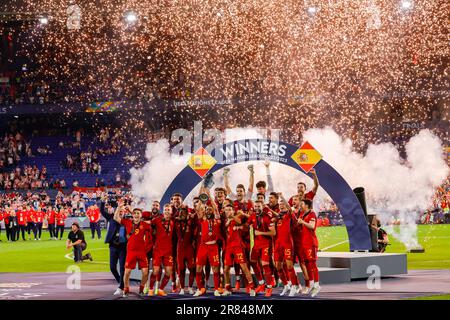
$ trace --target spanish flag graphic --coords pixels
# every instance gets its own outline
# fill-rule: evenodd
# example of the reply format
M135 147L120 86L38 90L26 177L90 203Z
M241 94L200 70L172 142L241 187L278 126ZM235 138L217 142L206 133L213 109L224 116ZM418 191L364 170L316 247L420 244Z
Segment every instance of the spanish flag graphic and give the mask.
M189 160L188 164L200 177L204 177L209 170L215 165L217 161L209 154L207 150L202 147L201 147L193 154Z
M307 173L322 159L321 155L307 140L291 157L300 167L302 169Z

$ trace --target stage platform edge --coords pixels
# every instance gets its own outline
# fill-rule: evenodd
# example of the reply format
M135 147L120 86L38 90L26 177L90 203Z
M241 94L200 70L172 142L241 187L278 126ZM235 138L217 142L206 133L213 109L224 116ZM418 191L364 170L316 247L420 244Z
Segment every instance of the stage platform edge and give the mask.
M381 253L347 252L318 252L318 264L320 280L321 284L332 284L347 283L353 280L359 280L366 279L377 274L381 277L393 276L407 274L407 255L404 253ZM140 270L136 269L131 272L131 279L136 280L140 280L141 276ZM301 282L304 283L303 279L303 275L300 267L296 264L295 268ZM235 276L233 268L231 271L231 283L235 284ZM212 273L207 285L213 286L213 278ZM188 281L189 270L187 271L186 282Z

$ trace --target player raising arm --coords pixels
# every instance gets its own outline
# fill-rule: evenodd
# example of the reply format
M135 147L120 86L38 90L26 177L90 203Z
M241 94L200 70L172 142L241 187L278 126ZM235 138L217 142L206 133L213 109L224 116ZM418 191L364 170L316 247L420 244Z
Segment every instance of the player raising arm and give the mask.
M316 222L317 218L315 213L312 209L312 201L308 199L304 199L301 204L303 214L296 220L301 226L301 240L302 248L301 250L302 258L305 262L312 288L311 292L311 296L314 297L319 293L321 289L319 285L319 274L316 261L317 261L318 242L315 231L317 226Z
M129 287L131 271L135 268L137 263L142 273L142 277L139 290L139 294L143 295L144 287L148 279L148 261L146 256L147 240L148 242L147 236L151 233L151 229L150 225L144 222L141 222L142 214L142 210L138 208L132 209L132 220L125 219L121 218L121 212L125 210L125 208L121 200L114 214L114 220L125 227L128 241L127 244L127 253L125 265L124 284L124 290L123 297L127 297L129 292Z

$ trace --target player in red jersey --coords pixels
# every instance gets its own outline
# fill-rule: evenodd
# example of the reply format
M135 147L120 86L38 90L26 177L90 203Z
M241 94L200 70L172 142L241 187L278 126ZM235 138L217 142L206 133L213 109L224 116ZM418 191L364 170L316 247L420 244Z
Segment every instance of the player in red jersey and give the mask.
M317 192L319 186L319 182L315 169L311 169L309 173L311 173L312 177L313 177L314 185L311 191L307 192L306 191L306 184L303 182L299 182L297 185L297 194L300 200L306 199L313 200ZM289 200L289 205L293 207L293 198L292 196Z
M138 294L143 295L143 290L148 278L148 261L146 255L147 240L149 241L148 236L151 231L151 228L149 224L141 221L142 215L142 209L136 208L132 210L132 220L122 218L121 214L124 210L123 202L119 202L116 210L114 214L114 220L121 224L126 228L127 238L127 253L125 265L124 282L124 288L123 297L127 297L129 293L129 287L131 271L135 268L137 263L142 273L142 278Z
M60 211L56 213L56 237L57 239L59 234L59 239L62 240L63 234L64 233L65 221L67 217L67 213L66 209L61 207L59 210Z
M274 281L273 274L270 265L272 259L271 254L272 237L276 235L275 227L271 220L271 214L266 210L264 210L264 202L257 200L254 205L254 208L247 222L252 229L254 234L254 244L250 254L250 259L252 267L259 284L256 289L256 293L263 292L266 290L265 295L266 297L270 297L272 293ZM260 266L261 264L263 270L265 281L263 279L263 275L262 275Z
M304 294L309 294L310 290L311 290L308 273L305 262L303 259L302 251L301 232L301 228L302 228L300 224L293 224L292 229L292 234L294 249L294 261L297 259L302 271L305 282L305 287L302 292ZM293 206L292 208L295 219L298 219L302 213L301 202L297 194L292 197Z
M245 189L243 185L239 184L236 188L236 200L234 200L233 204L235 212L241 211L241 218L243 223L245 223L249 216L250 212L253 208L253 203L250 198L246 198ZM250 259L249 255L250 251L250 234L249 229L246 225L241 231L245 253L248 262ZM240 266L241 265L237 264L234 266L235 270L235 275L236 281L235 286L235 290L239 292L241 285L240 270ZM249 165L249 169L251 172L251 176L253 176L253 167ZM252 192L252 188L249 188L249 193Z
M31 206L27 206L26 209L27 228L28 240L31 240L31 232L35 233L34 232L35 227L34 220L34 211Z
M231 295L230 270L232 266L238 264L243 272L247 280L247 285L249 290L250 296L256 296L252 276L247 265L247 260L245 252L245 246L241 234L241 230L245 227L242 223L242 211L238 211L236 215L234 209L233 205L229 205L224 208L226 217L226 241L224 265L225 281L225 290L222 295L226 296Z
M301 239L303 260L304 260L308 271L308 275L311 282L312 289L311 292L311 296L314 297L320 292L321 288L319 284L319 274L317 264L318 240L315 232L317 217L315 213L312 209L312 201L308 199L304 199L301 203L302 211L302 215L296 220L301 226Z
M99 207L95 204L88 208L86 215L89 219L91 232L92 239L96 238L95 237L95 233L97 232L98 239L102 238L101 237L101 232L99 223L100 217L100 211Z
M43 212L41 210L37 210L33 212L34 234L35 240L41 240L42 228L43 224L44 216Z
M21 231L23 241L25 241L25 232L27 224L27 212L25 208L19 207L19 208L16 213L17 221L19 229L17 232ZM19 237L19 234L17 234L17 241Z
M198 289L193 296L200 296L206 293L205 284L203 280L203 269L208 262L211 266L213 270L215 291L214 292L214 296L220 296L219 288L220 284L220 265L219 250L217 242L221 235L221 218L215 201L211 201L211 206L208 206L199 202L196 210L199 218L198 225L200 233L199 236L199 244L197 248L196 267L196 280ZM209 191L205 189L206 194L210 197Z
M285 295L290 290L289 296L293 296L301 290L299 282L294 268L293 259L293 253L292 228L293 221L295 224L295 219L293 219L292 210L281 193L278 193L280 200L279 208L281 209L279 213L272 211L276 218L276 232L274 250L274 254L275 266L284 285L283 292L279 295ZM287 273L283 271L283 264L286 264ZM288 277L291 282L291 287L288 283Z
M151 223L151 221L159 216L160 216L160 202L156 200L152 202L152 208L150 212L146 211L144 211L142 217L143 221L146 221ZM153 227L152 231L149 236L152 241L148 242L147 253L147 258L150 266L150 262L153 258L153 243L156 236L156 231ZM153 272L152 272L149 277L150 279L150 283L154 284L156 280L156 278ZM144 290L144 293L147 294L149 293L149 283L146 283ZM159 277L158 281L162 280ZM152 264L153 266L153 261Z
M50 205L48 205L46 209L45 218L47 220L47 224L51 240L56 240L55 230L56 214L56 213Z
M197 227L198 223L196 214L187 208L180 211L178 217L175 218L175 230L177 237L177 245L176 243L177 253L176 257L177 263L177 269L180 287L180 295L185 295L185 288L186 266L189 270L188 288L187 290L190 294L194 294L193 285L195 278L195 243L197 235Z
M149 295L151 296L155 295L166 296L164 289L170 279L172 272L174 263L173 252L174 222L172 215L173 207L169 204L165 204L163 210L163 215L155 218L151 222L152 227L155 229L155 240L153 250L153 271L155 278L155 282L150 284L150 288ZM162 264L164 268L164 277L162 277L161 284L159 284L159 278Z

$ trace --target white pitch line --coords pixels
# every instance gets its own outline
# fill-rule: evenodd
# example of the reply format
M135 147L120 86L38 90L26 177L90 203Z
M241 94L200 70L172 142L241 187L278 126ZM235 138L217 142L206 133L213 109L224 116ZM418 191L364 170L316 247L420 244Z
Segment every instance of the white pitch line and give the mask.
M89 261L90 264L102 264L109 265L109 263L107 262ZM66 259L73 260L73 258L74 258L72 253L69 253L64 256ZM91 251L105 250L107 248L98 248L94 249L89 250Z
M332 248L337 246L348 242L348 240L347 240L340 242L327 247L321 249L321 251L325 251Z

